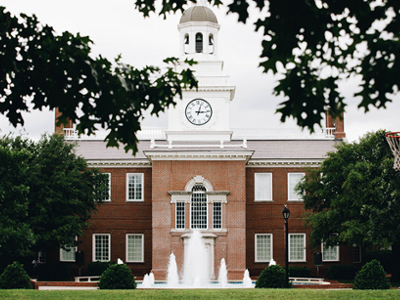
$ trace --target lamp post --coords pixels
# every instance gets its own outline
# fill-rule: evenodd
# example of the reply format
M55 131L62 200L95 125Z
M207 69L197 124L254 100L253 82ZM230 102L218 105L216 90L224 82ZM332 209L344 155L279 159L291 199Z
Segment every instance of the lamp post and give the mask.
M285 283L287 289L289 286L289 281L288 262L288 220L290 215L290 211L287 207L287 205L286 204L282 212L283 217L285 221L285 237L286 241L285 246L285 259L286 277L286 281Z

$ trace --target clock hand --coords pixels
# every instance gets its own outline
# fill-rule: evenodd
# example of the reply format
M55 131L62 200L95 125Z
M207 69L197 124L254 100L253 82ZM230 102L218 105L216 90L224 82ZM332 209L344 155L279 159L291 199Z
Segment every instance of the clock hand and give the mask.
M197 115L199 115L202 105L202 102L199 107L199 110L195 112L197 112Z

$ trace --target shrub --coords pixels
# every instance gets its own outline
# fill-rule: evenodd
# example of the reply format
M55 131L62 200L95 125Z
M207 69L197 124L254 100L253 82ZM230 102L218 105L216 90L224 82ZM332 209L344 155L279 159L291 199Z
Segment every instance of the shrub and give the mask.
M356 276L353 285L353 289L389 289L391 286L389 280L386 276L386 273L378 260L374 259L363 266L359 273Z
M307 267L301 267L289 266L289 276L292 277L311 277L311 269Z
M92 262L88 264L87 271L87 275L90 276L99 276L113 264L115 264L115 262L105 262L95 261L97 262Z
M364 259L365 263L372 261L374 259L376 259L380 261L380 263L384 269L387 273L392 273L393 257L392 251L390 250L374 250L366 253L365 252Z
M350 280L354 278L358 270L356 266L350 265L331 265L333 266L328 267L326 275L328 279L336 279L334 280L341 279L346 279Z
M284 268L278 265L273 265L264 269L261 273L256 282L256 288L285 288L286 277L286 273Z
M28 289L32 288L31 284L30 283L30 278L26 272L23 267L23 265L18 262L13 262L13 263L6 267L4 271L0 276L0 288L3 289L22 289L20 288Z
M126 264L111 264L107 270L103 272L100 278L98 285L100 289L136 289L136 283L134 277L129 269Z
M71 277L71 265L68 263L54 262L56 263L46 263L38 265L37 269L38 271L38 280L41 281L66 281L70 279Z

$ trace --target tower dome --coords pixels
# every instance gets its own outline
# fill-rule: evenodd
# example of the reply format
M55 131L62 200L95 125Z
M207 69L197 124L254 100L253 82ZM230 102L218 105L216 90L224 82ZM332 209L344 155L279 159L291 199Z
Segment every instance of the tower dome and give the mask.
M191 7L184 12L181 18L179 23L182 24L188 22L210 22L218 24L217 18L216 17L214 13L210 8L203 6L193 6L195 7Z

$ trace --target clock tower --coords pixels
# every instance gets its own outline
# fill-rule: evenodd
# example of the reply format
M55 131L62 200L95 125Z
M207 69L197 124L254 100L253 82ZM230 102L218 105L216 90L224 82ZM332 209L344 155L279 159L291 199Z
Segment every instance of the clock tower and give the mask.
M182 100L177 98L175 108L169 108L167 137L168 141L229 141L232 134L230 128L230 104L234 96L235 88L229 84L229 76L223 72L223 61L218 59L218 35L220 27L213 11L204 4L195 5L185 11L180 20L178 27L180 35L180 63L177 67L177 71L189 67L184 63L185 59L193 59L198 63L191 67L198 82L198 89L184 91Z

